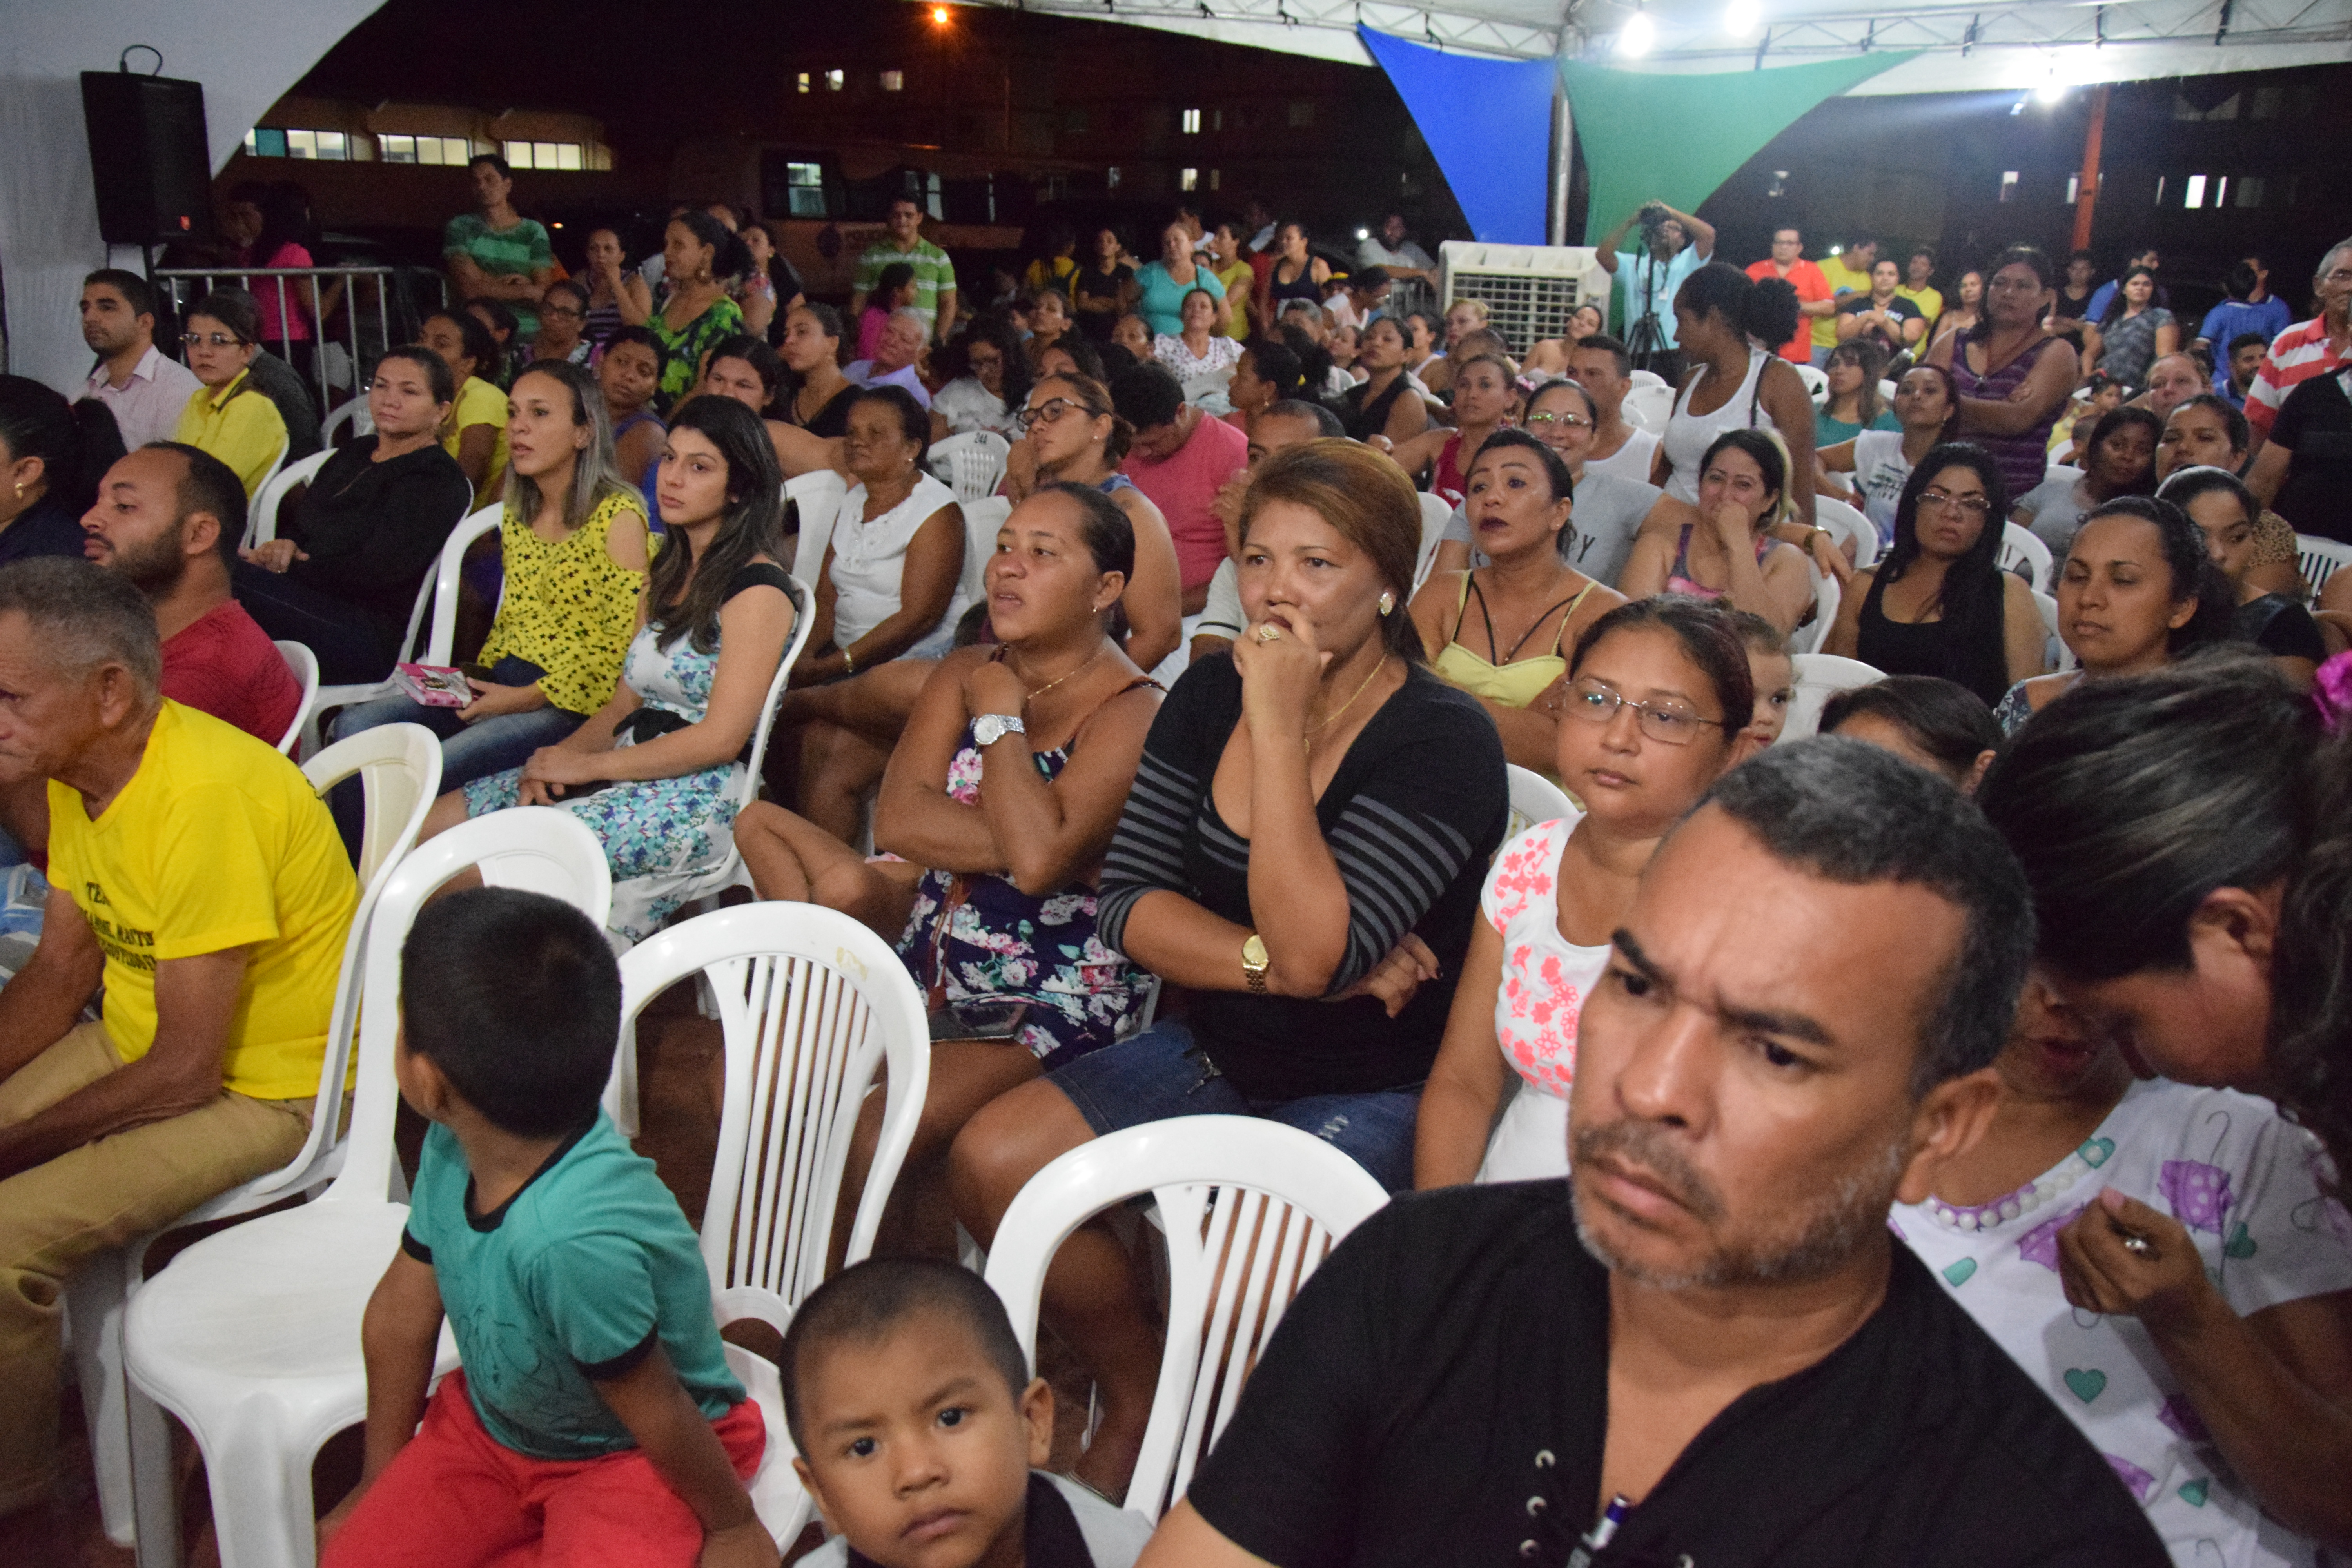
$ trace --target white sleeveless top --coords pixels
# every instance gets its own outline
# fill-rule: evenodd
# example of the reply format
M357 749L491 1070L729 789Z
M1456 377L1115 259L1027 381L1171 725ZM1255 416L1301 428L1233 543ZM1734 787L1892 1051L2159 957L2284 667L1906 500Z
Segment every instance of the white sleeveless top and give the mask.
M1496 1126L1476 1181L1486 1183L1557 1178L1568 1174L1567 1117L1581 1008L1606 969L1609 947L1571 944L1559 933L1558 883L1563 848L1582 813L1533 826L1506 845L1495 861L1481 894L1482 913L1502 937L1502 963L1494 1016L1497 1044L1516 1074L1513 1095Z
M907 500L871 521L864 518L868 493L862 482L851 488L842 501L830 537L832 579L836 591L835 644L845 647L898 612L905 552L922 523L943 507L956 503L955 491L928 474L920 474ZM955 625L971 602L960 588L940 623L901 658L938 658L950 647Z
M1689 413L1689 405L1707 374L1704 364L1679 395L1662 443L1673 469L1664 491L1669 495L1696 506L1702 465L1708 447L1727 430L1750 427L1778 430L1769 412L1761 406L1759 392L1761 374L1773 356L1751 345L1748 373L1733 396L1709 415Z

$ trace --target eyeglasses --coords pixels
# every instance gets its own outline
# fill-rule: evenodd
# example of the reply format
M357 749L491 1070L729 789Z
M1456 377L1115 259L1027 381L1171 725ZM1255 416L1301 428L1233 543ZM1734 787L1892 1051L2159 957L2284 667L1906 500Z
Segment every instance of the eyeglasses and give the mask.
M583 318L585 312L574 307L552 305L541 305L541 315Z
M2321 276L2318 280L2332 285L2340 285L2352 284L2352 268L2337 268Z
M1671 700L1661 699L1644 703L1627 699L1594 677L1581 677L1572 685L1567 710L1592 723L1602 724L1612 722L1621 708L1633 710L1636 715L1640 732L1647 738L1666 744L1683 745L1692 743L1700 726L1727 727L1722 721L1706 719Z
M1935 489L1922 490L1919 499L1920 505L1956 510L1965 516L1981 522L1990 515L1990 508L1987 498L1980 496L1957 497Z
M1591 427L1593 421L1586 416L1571 413L1537 413L1527 416L1523 425L1528 430L1539 435L1555 426L1565 429Z
M1075 410L1093 414L1082 405L1062 398L1054 398L1033 409L1024 409L1014 416L1015 423L1025 432L1039 425L1047 425L1056 422L1066 414Z
M184 334L182 341L189 348L208 344L215 348L222 348L243 345L247 340L236 335L223 332L215 332L208 334L191 331Z

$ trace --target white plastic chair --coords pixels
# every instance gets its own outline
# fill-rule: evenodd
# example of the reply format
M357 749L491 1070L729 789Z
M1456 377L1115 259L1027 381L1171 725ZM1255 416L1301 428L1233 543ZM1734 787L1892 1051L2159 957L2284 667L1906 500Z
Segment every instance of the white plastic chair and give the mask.
M1561 788L1539 773L1516 764L1507 763L1507 781L1509 813L1505 837L1506 842L1534 826L1578 815L1575 804Z
M950 436L930 445L925 462L929 472L954 489L959 500L968 503L993 496L1005 477L1011 447L1004 436L982 429Z
M1654 386L1640 386L1629 390L1622 403L1622 416L1635 427L1663 436L1672 416L1675 399L1675 388L1663 384Z
M1017 1338L1034 1364L1041 1294L1046 1268L1064 1240L1091 1216L1132 1196L1150 1194L1159 1205L1169 1252L1168 1332L1157 1392L1125 1507L1154 1521L1185 1493L1198 1463L1231 1419L1247 1370L1260 1356L1296 1292L1339 1241L1388 1201L1381 1185L1350 1158L1308 1133L1256 1117L1192 1116L1162 1120L1105 1135L1061 1155L1037 1173L1013 1199L996 1233L984 1276L1004 1302Z
M1816 735L1822 712L1828 699L1834 693L1874 684L1885 679L1883 672L1863 661L1838 656L1813 653L1796 655L1792 659L1795 679L1780 739L1785 742Z
M402 648L403 657L421 663L446 666L451 662L462 569L466 552L481 536L498 530L503 515L503 504L495 502L461 520L445 543L436 571L422 586ZM373 700L399 689L395 682L389 679L376 682L321 687L316 710L324 711ZM430 628L424 646L418 647L419 630L425 627L429 610Z
M995 552L997 535L1014 504L1009 499L992 495L961 502L966 528L966 548L957 596L967 605L980 603L984 595L984 573L988 560Z
M829 469L808 472L785 481L784 497L796 504L798 514L797 545L790 574L813 587L817 582L836 516L848 489L841 475Z
M1630 385L1637 387L1663 387L1670 385L1663 377L1648 369L1634 369L1628 374Z
M1883 405L1891 406L1898 390L1897 383L1894 380L1881 379L1877 384L1878 394Z
M1236 365L1227 365L1219 369L1207 372L1187 378L1181 384L1185 401L1198 407L1202 407L1208 399L1227 394Z
M2297 533L2296 540L2299 565L2312 600L2316 601L2329 578L2337 571L2352 564L2352 545L2323 538Z
M717 1153L699 1234L719 1324L753 1317L782 1331L803 1299L823 1280L852 1132L869 1085L887 1068L882 1131L853 1223L845 1262L866 1258L920 1114L928 1084L929 1042L923 997L888 944L850 918L808 903L761 902L709 913L659 932L622 957L625 1039L646 1004L679 981L706 975L716 995L724 1039L725 1086ZM793 1472L776 1366L730 1343L726 1359L761 1407L769 1445L749 1489L763 1525L787 1548L808 1522L812 1508ZM612 1110L622 1089L618 1072L605 1100Z
M1789 363L1803 384L1810 397L1818 405L1825 402L1829 395L1829 382L1824 371L1807 363L1785 362Z
M371 919L394 862L411 847L438 790L443 761L438 740L419 725L388 725L339 743L312 758L302 772L320 794L354 774L362 781L364 813L358 875L361 895L344 948L320 1070L318 1114L302 1148L286 1165L214 1197L167 1230L249 1213L333 1175L342 1159L337 1117L360 1001L363 945ZM79 1377L106 1533L120 1545L134 1541L133 1444L143 1453L163 1455L165 1436L152 1407L142 1403L134 1430L123 1379L123 1312L142 1280L144 1256L162 1231L97 1256L69 1278L67 1288Z
M331 452L336 446L338 434L345 424L349 424L355 437L373 434L374 430L371 410L364 395L352 398L339 405L326 416L321 425L321 439Z
M1858 570L1873 567L1878 559L1879 542L1876 527L1866 515L1850 504L1827 496L1817 495L1814 503L1816 524L1831 531L1843 542L1850 542L1854 546L1853 565Z
M290 435L283 438L274 458L248 499L248 531L252 515L252 502L257 501L269 488L284 469L290 447Z
M224 1568L308 1568L314 1559L310 1467L325 1439L365 1417L367 1387L359 1331L365 1304L398 1246L408 1206L391 1198L397 1172L392 1138L398 1097L393 1066L402 945L422 903L454 875L477 868L487 884L540 891L575 904L601 926L608 916L609 879L601 844L574 816L546 807L523 807L470 820L417 848L394 868L367 932L364 994L376 1000L362 1018L353 1108L342 1169L322 1197L298 1208L259 1217L195 1243L131 1300L124 1361L134 1391L180 1418L204 1455ZM165 1568L178 1561L177 1514L167 1447L133 1451L142 1564ZM435 1372L457 1366L455 1345L445 1326Z
M2013 522L2005 522L1999 563L2002 571L2012 571L2021 563L2030 570L2029 584L2039 594L2052 593L2054 566L2053 552L2045 542L2029 530Z
M301 699L296 715L276 748L281 754L292 756L296 745L310 725L316 712L320 688L320 671L316 656L304 643L278 638L273 644L301 689Z
M247 525L242 546L247 550L277 537L278 516L286 496L299 486L306 486L334 454L332 447L279 468L257 491L248 510Z
M1800 626L1788 638L1789 650L1793 655L1810 655L1818 651L1836 618L1842 601L1842 590L1836 578L1822 572L1817 565L1810 566L1814 581L1814 613L1811 620Z
M1429 492L1421 492L1419 498L1422 518L1422 529L1412 587L1416 593L1431 574L1442 537L1454 514L1454 506L1439 496ZM1405 606L1398 605L1396 613L1404 613Z
M2044 625L2047 637L2045 658L2054 670L2062 672L2077 668L2079 660L2060 635L2057 601L2052 595L2035 589L2032 596Z

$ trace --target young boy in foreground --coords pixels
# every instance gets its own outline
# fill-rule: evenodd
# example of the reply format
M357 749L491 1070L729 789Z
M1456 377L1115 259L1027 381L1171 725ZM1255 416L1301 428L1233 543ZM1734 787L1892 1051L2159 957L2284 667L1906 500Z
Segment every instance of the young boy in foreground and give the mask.
M1074 1482L1034 1469L1048 1458L1054 1425L1053 1393L1042 1378L1033 1379L1000 1299L979 1277L959 1267L929 1260L877 1259L853 1266L813 1293L797 1311L782 1347L782 1393L799 1476L821 1510L831 1539L800 1563L809 1568L1131 1568L1152 1531L1141 1515L1113 1507Z
M650 1163L635 1154L598 1110L618 1036L621 982L603 933L575 908L539 894L484 888L443 898L422 910L404 947L397 1073L403 1098L430 1121L402 1247L371 1300L362 1326L369 1393L363 1473L357 1490L320 1523L323 1568L452 1568L515 1559L546 1564L772 1568L780 1559L741 1483L756 1469L765 1440L761 1415L726 1365L696 1236ZM464 1363L426 1402L436 1348L446 1310Z

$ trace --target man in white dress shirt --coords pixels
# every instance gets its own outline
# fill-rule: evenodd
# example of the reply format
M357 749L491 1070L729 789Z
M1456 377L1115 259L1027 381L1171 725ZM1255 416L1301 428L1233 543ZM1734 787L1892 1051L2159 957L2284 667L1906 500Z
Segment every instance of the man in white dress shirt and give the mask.
M125 269L105 268L86 277L79 306L84 342L99 358L81 393L104 404L113 414L126 448L134 450L152 441L172 439L189 399L201 385L191 370L155 347L155 294L144 279Z

